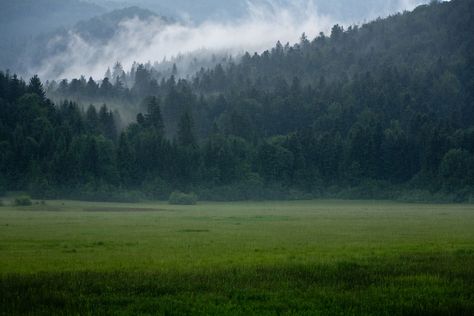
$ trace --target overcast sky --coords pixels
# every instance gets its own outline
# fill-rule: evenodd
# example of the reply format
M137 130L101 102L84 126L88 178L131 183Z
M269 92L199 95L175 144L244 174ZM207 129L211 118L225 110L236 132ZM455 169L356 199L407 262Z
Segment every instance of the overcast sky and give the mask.
M173 15L179 17L185 17L197 22L210 19L214 20L218 20L240 18L246 14L247 4L248 0L88 0L102 5L112 7L117 5L124 6L135 5L150 9L164 15ZM399 11L413 9L416 5L429 2L429 0L314 0L315 5L320 14L329 15L335 19L352 23L362 22L368 19L372 19L379 16L384 16ZM271 2L281 5L293 4L295 0L249 0L254 2Z

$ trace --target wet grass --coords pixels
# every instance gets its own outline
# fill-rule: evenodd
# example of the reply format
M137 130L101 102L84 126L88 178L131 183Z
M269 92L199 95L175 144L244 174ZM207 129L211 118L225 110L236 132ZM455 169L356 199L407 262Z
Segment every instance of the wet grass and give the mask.
M0 315L51 315L272 315L474 315L474 207L469 205L437 205L378 202L322 201L271 203L208 203L190 207L161 204L116 204L61 201L21 209L6 207L0 209Z

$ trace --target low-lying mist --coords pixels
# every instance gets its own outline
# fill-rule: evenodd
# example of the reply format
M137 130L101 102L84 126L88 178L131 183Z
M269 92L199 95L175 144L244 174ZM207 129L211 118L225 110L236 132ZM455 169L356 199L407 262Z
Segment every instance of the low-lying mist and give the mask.
M70 31L51 40L48 45L53 46L58 42L64 43L62 49L42 60L39 65L31 68L30 73L37 73L44 79L76 78L82 75L100 78L104 75L105 70L116 61L120 61L126 70L135 62L144 63L171 59L179 55L205 51L237 55L245 51L260 52L273 46L277 41L295 43L304 32L310 39L321 32L328 33L334 24L351 24L347 21L340 21L332 16L321 14L313 0L282 1L264 0L248 0L246 17L230 21L215 21L211 20L196 24L190 21L168 23L159 17L149 17L145 19L134 18L125 20L119 23L117 31L109 40L93 41L86 39L74 31ZM423 0L396 0L396 10L411 9ZM386 12L374 12L374 15L383 15L394 11L394 1L388 1Z

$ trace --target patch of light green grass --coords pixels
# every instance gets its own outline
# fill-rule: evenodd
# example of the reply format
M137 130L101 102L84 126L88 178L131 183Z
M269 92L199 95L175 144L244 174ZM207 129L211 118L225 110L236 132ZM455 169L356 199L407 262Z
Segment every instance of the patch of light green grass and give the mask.
M256 203L203 203L197 206L173 206L163 203L123 204L61 201L53 202L48 201L45 206L39 205L28 208L15 208L5 207L0 210L0 273L30 273L34 272L135 270L148 271L187 270L206 267L253 266L280 263L303 264L396 255L409 252L435 252L474 249L474 207L470 205L429 205L382 202L320 201Z

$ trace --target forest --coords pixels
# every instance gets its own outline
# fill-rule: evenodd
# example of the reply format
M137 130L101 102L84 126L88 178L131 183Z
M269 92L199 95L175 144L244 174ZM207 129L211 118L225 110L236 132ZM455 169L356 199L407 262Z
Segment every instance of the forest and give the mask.
M0 72L0 191L27 191L35 198L69 198L94 200L134 201L142 199L167 199L173 191L195 192L203 200L231 201L235 200L337 198L423 200L458 202L472 201L474 197L474 36L474 0L454 0L449 2L437 2L359 26L333 26L331 34L309 39L305 34L296 45L277 43L272 49L259 54L247 53L238 59L227 59L210 69L203 69L194 75L182 75L176 65L165 72L156 70L151 64L136 64L128 71L117 62L104 78L81 78L43 83L37 75L26 81L7 71Z

